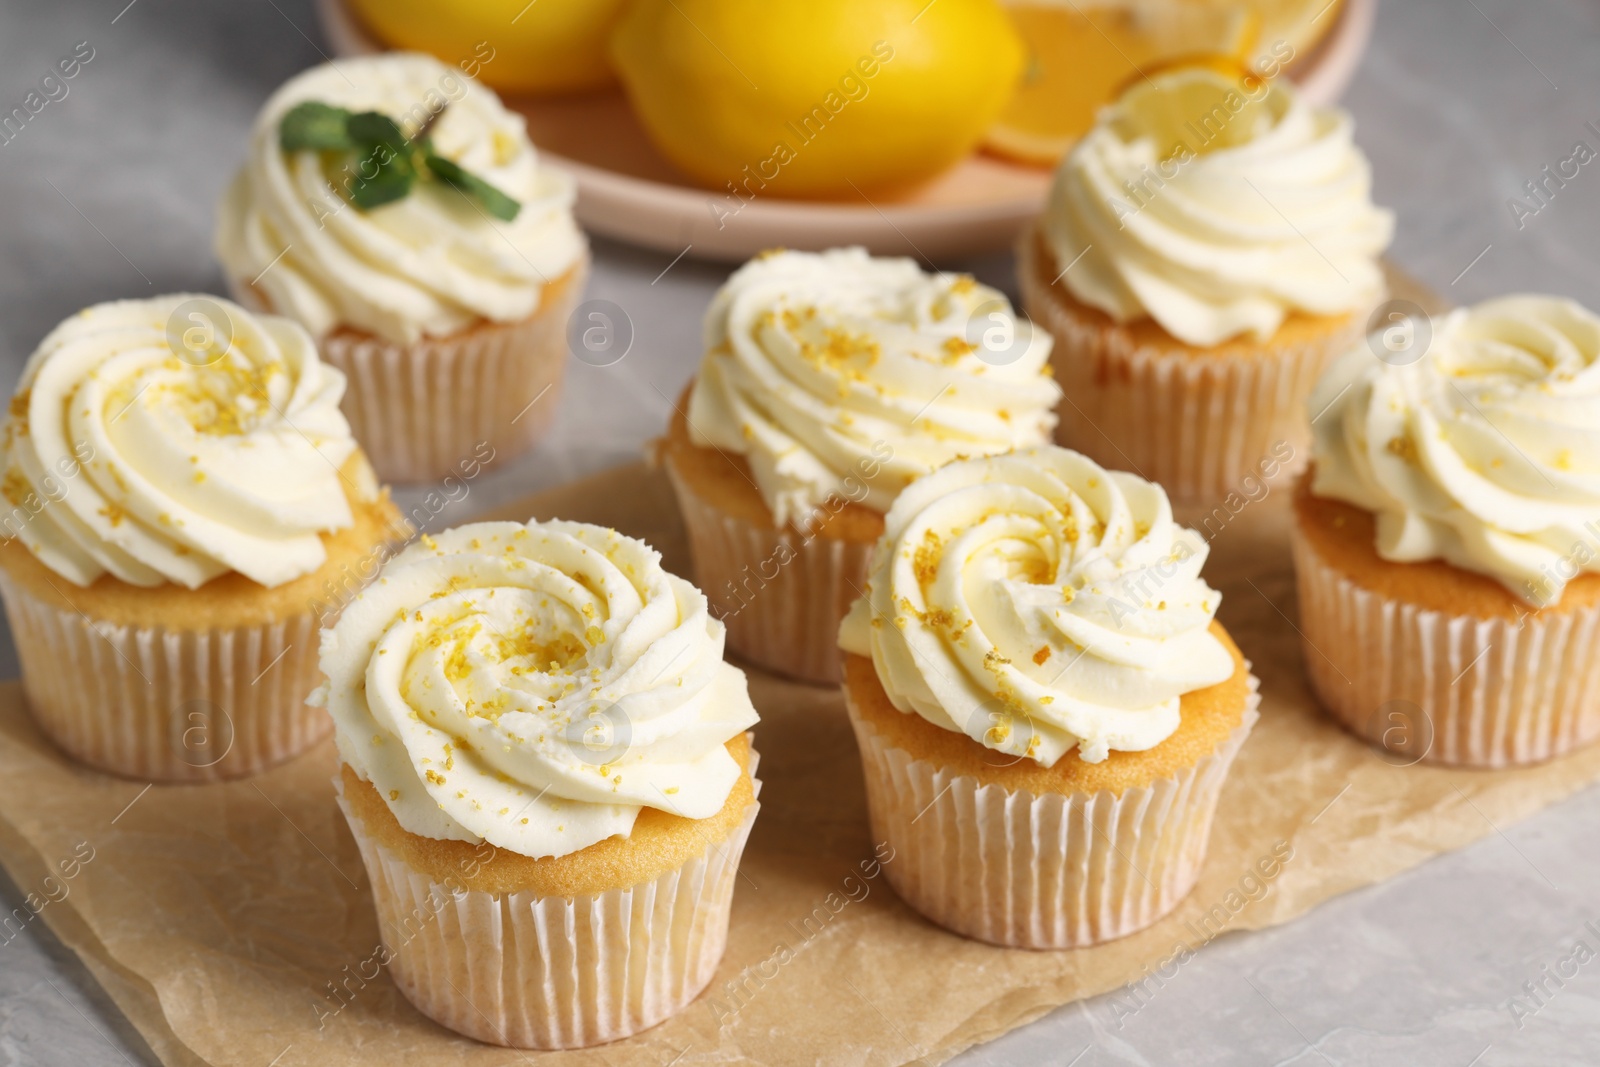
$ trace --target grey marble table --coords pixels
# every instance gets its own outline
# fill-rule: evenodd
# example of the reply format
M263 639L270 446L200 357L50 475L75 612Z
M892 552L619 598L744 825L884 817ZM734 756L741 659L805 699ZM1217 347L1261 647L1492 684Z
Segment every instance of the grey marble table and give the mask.
M1582 939L1600 951L1584 924L1600 918L1600 788L1591 790L1385 884L1341 897L1285 928L1219 938L1133 1018L1121 1018L1108 997L1081 1002L958 1059L961 1065L1401 1064L1440 1067L1600 1063L1600 962L1581 968L1530 1017L1514 1018L1510 1001ZM51 102L15 137L0 144L0 388L8 394L31 347L61 318L94 301L184 289L219 290L222 282L209 253L212 204L243 153L246 126L270 89L326 52L308 0L4 0L0 5L0 112L8 112L80 41L94 50L63 98ZM1518 219L1507 203L1582 142L1600 150L1600 5L1586 0L1384 0L1372 46L1346 101L1376 172L1377 198L1400 216L1392 257L1437 290L1462 303L1516 290L1549 290L1600 307L1600 163L1585 167L1533 214ZM698 354L699 314L726 269L600 242L590 295L619 303L634 321L637 341L624 363L602 370L574 363L557 428L534 455L480 480L441 522L628 460L665 420L668 401L689 377ZM0 1067L96 1067L156 1063L149 1050L70 952L37 923L0 949ZM1008 258L953 264L1012 289ZM9 636L0 641L0 678L17 673ZM0 908L19 905L18 890L0 875Z

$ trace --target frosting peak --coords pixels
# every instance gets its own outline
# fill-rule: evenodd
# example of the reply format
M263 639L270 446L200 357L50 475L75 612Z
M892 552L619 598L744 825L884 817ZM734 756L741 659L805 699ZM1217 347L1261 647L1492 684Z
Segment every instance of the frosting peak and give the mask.
M1344 111L1314 108L1288 86L1249 75L1237 84L1204 70L1183 70L1140 83L1109 107L1059 167L1042 224L1071 295L1123 323L1149 316L1174 337L1194 346L1213 346L1240 334L1269 338L1292 312L1323 315L1365 311L1384 291L1379 258L1392 236L1393 216L1370 202L1370 165L1353 142L1351 120Z
M866 597L856 601L840 628L840 647L871 659L893 705L993 749L1051 766L1076 745L1085 762L1103 761L1112 750L1138 751L1156 746L1178 728L1181 694L1222 682L1234 673L1232 656L1208 629L1221 597L1198 576L1209 550L1197 534L1174 523L1164 490L1129 473L1108 472L1080 453L1048 445L1003 456L954 463L911 484L894 503L871 563Z
M339 407L346 382L342 374L319 361L311 336L288 319L254 315L228 301L192 293L92 306L59 325L42 341L25 366L7 425L4 492L13 510L5 532L19 537L40 561L67 580L84 587L105 573L136 586L173 582L193 588L231 569L265 586L279 585L317 569L327 556L319 534L350 525L353 519L339 471L357 447ZM356 487L363 496L377 492L370 484Z
M872 258L861 248L820 253L776 252L750 261L731 276L714 299L705 318L705 356L691 396L688 417L693 441L745 457L776 522L806 528L816 509L834 494L884 512L907 482L958 457L992 454L1049 441L1060 393L1049 370L1050 336L1015 314L1005 296L962 275L924 273L910 258Z
M529 857L567 855L611 836L628 835L642 806L700 820L719 812L742 771L724 744L757 721L742 672L722 661L724 630L698 589L661 569L659 554L642 542L596 526L556 521L477 523L425 538L398 554L322 638L321 662L328 684L313 697L332 713L340 755L386 799L403 828L426 838L488 842Z
M482 319L506 323L531 316L539 307L542 291L582 257L586 244L571 215L575 187L568 176L541 165L522 118L506 109L492 91L428 55L392 53L325 64L293 77L266 102L252 129L248 159L219 207L215 250L236 285L253 284L276 311L294 317L318 337L343 324L400 343L453 333ZM347 202L335 186L349 179L338 168L362 166L360 160L329 161L316 151L283 152L279 126L287 111L306 101L385 114L412 137L425 121L435 152L467 169L522 205L513 222L499 222L443 181L417 182L405 197L365 211Z
M1436 559L1495 578L1522 599L1538 607L1559 602L1568 580L1584 571L1600 571L1600 317L1568 299L1519 294L1456 310L1434 324L1431 341L1421 357L1405 365L1379 360L1365 344L1341 358L1320 382L1309 403L1314 422L1316 471L1312 491L1376 513L1378 555L1400 563Z

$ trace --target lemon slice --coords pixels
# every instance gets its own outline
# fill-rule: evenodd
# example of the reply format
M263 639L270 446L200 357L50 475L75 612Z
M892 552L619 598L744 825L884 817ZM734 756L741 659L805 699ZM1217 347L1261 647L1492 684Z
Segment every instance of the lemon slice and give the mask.
M1337 22L1344 0L1250 0L1250 6L1260 18L1259 40L1262 46L1287 45L1294 55L1307 54Z
M1006 8L1030 50L1021 86L984 142L990 151L1027 163L1053 165L1094 122L1097 111L1131 81L1178 63L1232 61L1242 65L1264 57L1274 72L1308 50L1337 19L1339 0L1178 0L1007 0Z
M1266 82L1236 62L1214 58L1136 78L1121 95L1115 115L1116 133L1126 141L1148 138L1155 142L1162 160L1185 151L1198 155L1248 143L1276 121L1275 108L1280 102L1265 92Z

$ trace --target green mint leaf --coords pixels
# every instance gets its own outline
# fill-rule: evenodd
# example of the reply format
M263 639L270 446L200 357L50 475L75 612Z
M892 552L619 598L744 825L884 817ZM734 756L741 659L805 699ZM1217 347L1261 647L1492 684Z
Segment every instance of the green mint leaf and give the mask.
M504 221L514 221L520 210L520 203L481 178L469 172L453 161L430 152L425 155L425 162L434 175L466 194L476 199L489 214Z
M406 197L419 175L409 153L397 153L387 145L374 146L351 163L357 176L349 191L351 202L364 211Z
M386 145L398 153L409 149L409 143L397 123L389 117L378 112L369 111L351 115L348 121L348 133L353 140L364 145Z
M284 151L349 149L356 146L346 127L352 116L348 110L313 101L307 101L297 105L285 114L280 122L280 146Z

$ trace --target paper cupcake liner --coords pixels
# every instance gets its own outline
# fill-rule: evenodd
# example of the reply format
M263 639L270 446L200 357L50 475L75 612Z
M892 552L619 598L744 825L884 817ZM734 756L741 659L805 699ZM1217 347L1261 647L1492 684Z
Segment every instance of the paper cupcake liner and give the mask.
M1296 526L1292 536L1306 668L1317 698L1348 730L1387 750L1393 759L1493 768L1536 762L1555 757L1600 736L1600 607L1532 612L1519 621L1448 614L1388 598L1357 585L1324 561Z
M309 612L267 625L193 631L103 622L40 600L0 571L0 589L21 664L23 689L30 715L49 740L78 761L103 771L148 782L209 782L249 776L307 751L330 733L331 721L323 710L305 706L305 698L319 681L317 619Z
M530 892L497 894L436 882L374 839L345 805L341 789L340 802L367 868L392 977L409 1002L441 1025L482 1042L518 1048L550 1050L587 1047L623 1038L655 1025L683 1009L709 984L723 955L738 863L760 804L752 801L733 834L682 866L642 884L569 898L540 897Z
M843 658L837 645L839 623L864 587L873 545L815 536L809 539L791 528L777 529L754 526L697 497L667 462L666 467L676 492L687 531L697 584L705 592L713 612L726 625L728 646L741 657L765 669L816 684L839 684Z
M341 329L318 340L321 358L347 375L348 385L342 409L381 481L395 483L432 482L493 466L527 452L550 427L557 409L568 354L566 336L568 318L587 281L588 259L575 266L554 299L527 319L511 323L481 323L453 336L424 339L409 345L395 344L366 333ZM260 294L234 283L235 296L241 303L262 309Z
M1309 459L1310 430L1304 406L1326 366L1362 339L1366 314L1351 314L1348 324L1313 343L1272 346L1249 356L1220 356L1182 347L1133 346L1125 334L1073 314L1038 277L1033 246L1037 237L1030 230L1019 247L1019 277L1026 311L1056 339L1051 364L1064 392L1057 441L1114 469L1131 470L1162 485L1176 501L1186 504L1213 503L1240 489L1247 476L1277 485L1290 483ZM1264 478L1267 465L1277 468Z
M1215 751L1176 776L1118 793L1034 795L951 773L891 745L849 706L861 753L873 839L891 845L895 859L883 868L895 890L910 906L935 923L967 937L1004 946L1037 949L1067 949L1101 943L1145 928L1173 909L1192 888L1202 868L1217 800L1230 766L1258 716L1258 683L1252 674L1243 721Z

